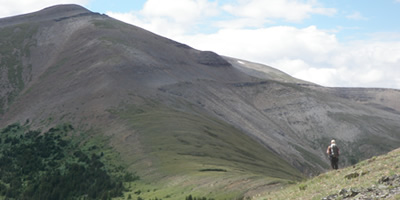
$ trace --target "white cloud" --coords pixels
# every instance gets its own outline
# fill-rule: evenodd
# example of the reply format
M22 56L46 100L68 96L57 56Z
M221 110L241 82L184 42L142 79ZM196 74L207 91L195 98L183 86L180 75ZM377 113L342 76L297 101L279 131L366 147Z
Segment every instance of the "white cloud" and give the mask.
M272 24L277 19L283 19L289 21L299 22L309 17L313 14L332 15L336 13L335 8L325 8L321 6L314 0L308 1L306 3L295 0L271 0L267 1L259 0L238 0L236 4L228 4L220 5L218 1L202 0L175 0L174 2L163 0L147 0L142 10L136 12L122 13L108 12L107 14L118 19L124 20L126 22L135 24L168 37L173 37L172 33L195 33L197 28L196 26L200 24L205 24L210 28L237 28L252 27L261 28L265 23ZM213 17L221 17L213 21L207 20Z
M351 14L346 16L346 18L354 20L368 20L368 18L363 16L360 12L357 11Z
M261 0L240 0L235 4L228 4L223 7L224 10L235 16L246 18L249 18L257 20L274 19L282 19L293 22L298 22L310 17L311 14L332 15L336 13L336 10L332 8L327 8L321 7L314 1L303 2L290 0L267 0L269 1Z
M295 77L325 86L358 87L373 87L400 88L400 41L376 41L372 39L347 43L342 43L337 40L335 35L321 30L314 26L307 27L302 29L286 26L277 26L275 27L255 29L223 29L216 33L212 34L201 34L189 36L188 35L175 38L180 41L202 50L211 50L221 54L251 61L259 62L279 69Z
M214 22L213 25L216 27L226 29L238 29L248 27L264 27L262 26L267 23L272 25L273 21L265 19L258 19L260 20L249 18L236 18L236 19L221 21Z
M23 14L24 14L37 11L47 7L59 4L74 4L83 5L87 4L90 0L16 0L12 1L8 0L0 0L0 18Z
M275 26L275 27L255 29L222 29L218 32L214 34L186 36L182 36L176 39L180 41L188 43L202 50L211 49L222 54L236 57L249 59L252 61L256 61L266 63L271 63L283 58L307 58L308 60L317 61L325 58L328 53L334 49L335 49L338 43L335 36L319 30L314 26L307 27L302 29L286 26Z
M339 51L332 55L332 58L329 60L333 67L344 66L349 70L342 76L354 80L350 85L364 87L377 87L400 88L400 84L392 81L398 79L400 72L400 49L400 41L382 41L378 42L372 39L366 40L342 44Z
M311 66L301 59L297 59L281 58L283 59L278 59L268 64L271 66L280 66L280 70L281 70L289 74L294 75L300 72L305 71L310 68L311 68Z
M308 81L322 85L328 85L328 86L337 79L338 71L337 69L331 68L319 68L311 67L304 70L300 71L295 74L292 75L295 77L304 80L308 80Z
M160 0L148 0L145 4L143 9L141 12L142 15L148 17L155 17L153 18L165 17L175 22L180 23L191 23L196 21L200 18L214 15L218 12L216 11L217 5L218 4L210 2L206 0L174 0L173 4L170 1Z
M166 18L159 17L150 19L142 17L141 16L140 14L134 12L124 13L107 12L106 14L109 16L133 25L138 26L145 29L167 37L174 38L175 36L185 34L185 33L187 29L187 25L172 22Z
M106 14L117 19L133 24L157 33L167 37L173 37L177 35L186 34L195 31L197 25L203 23L207 18L215 16L219 13L218 4L215 2L210 2L207 0L175 0L174 2L162 0L148 0L144 5L143 9L137 12L122 13L108 12Z

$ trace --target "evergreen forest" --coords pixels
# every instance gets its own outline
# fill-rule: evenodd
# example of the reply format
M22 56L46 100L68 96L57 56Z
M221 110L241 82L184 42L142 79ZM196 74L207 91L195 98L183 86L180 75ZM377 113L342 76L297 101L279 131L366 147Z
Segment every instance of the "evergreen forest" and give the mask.
M44 132L37 130L29 130L28 125L13 124L3 128L0 132L0 197L7 199L36 199L41 200L74 199L110 199L114 197L122 196L125 189L123 182L131 182L140 178L119 168L119 176L112 167L106 165L102 158L104 156L103 152L95 153L99 151L97 146L93 146L89 149L98 149L92 152L84 150L82 142L76 142L76 132L73 126L68 124L59 125Z

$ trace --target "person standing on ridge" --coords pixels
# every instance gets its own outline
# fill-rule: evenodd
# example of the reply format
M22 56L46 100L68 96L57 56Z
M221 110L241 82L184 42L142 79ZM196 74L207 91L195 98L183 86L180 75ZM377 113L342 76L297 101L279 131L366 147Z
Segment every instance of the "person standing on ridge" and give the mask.
M327 153L331 162L332 169L338 170L339 153L339 149L336 144L335 140L331 140L331 145L328 146L327 150L326 154Z

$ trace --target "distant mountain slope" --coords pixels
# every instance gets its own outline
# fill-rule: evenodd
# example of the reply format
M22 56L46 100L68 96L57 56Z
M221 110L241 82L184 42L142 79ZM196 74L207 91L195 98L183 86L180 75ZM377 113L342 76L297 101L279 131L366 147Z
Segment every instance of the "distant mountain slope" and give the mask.
M148 198L164 195L170 190L180 197L193 193L214 197L237 197L256 188L270 187L270 183L301 179L303 175L317 174L330 168L324 152L331 138L337 139L343 153L341 165L347 165L399 147L400 113L400 91L384 89L327 88L293 78L275 69L235 58L222 57L213 52L196 50L186 45L164 38L142 29L74 5L60 5L29 14L8 18L0 19L0 126L4 127L15 122L28 123L30 127L44 130L66 121L81 130L90 130L109 139L108 144L121 156L132 171L137 171L143 182L167 189L147 194ZM218 196L222 190L226 192Z
M253 76L261 79L272 80L282 82L291 83L306 84L315 85L315 84L294 78L285 73L274 68L257 63L247 61L235 58L227 57L225 55L224 59L225 59L234 67L238 69L251 76Z

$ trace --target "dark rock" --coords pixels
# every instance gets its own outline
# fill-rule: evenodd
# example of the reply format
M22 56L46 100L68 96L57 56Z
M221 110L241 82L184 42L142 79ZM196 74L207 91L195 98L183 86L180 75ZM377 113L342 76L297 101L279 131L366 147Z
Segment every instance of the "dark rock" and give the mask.
M345 176L345 178L350 180L351 179L356 178L360 176L360 174L356 172L352 173L351 173Z
M337 194L333 194L321 199L325 200L342 199L357 199L361 200L370 199L385 199L394 197L396 195L400 194L400 175L394 175L392 176L385 176L379 179L378 182L379 184L366 188L355 188L345 189L347 188L341 189ZM357 176L353 173L345 176L350 176L348 177Z
M366 175L370 172L368 171L363 172L362 170L361 175L362 176Z
M324 198L321 199L323 200L334 200L338 198L338 195L337 194L333 194L331 195L330 195Z
M222 57L215 53L210 51L203 51L201 52L200 52L197 59L198 63L205 65L217 67L220 66L231 66L231 64L224 59Z
M343 197L344 198L354 197L355 196L360 193L360 190L358 189L352 188L350 189L343 189L339 191L339 195Z
M352 188L351 190L350 188L350 197L353 197L357 195L361 192L361 190L356 188Z
M386 183L390 181L390 178L386 176L384 176L379 180L379 183L383 184L381 183Z
M341 189L339 192L339 194L343 196L347 194L348 191L345 189Z

